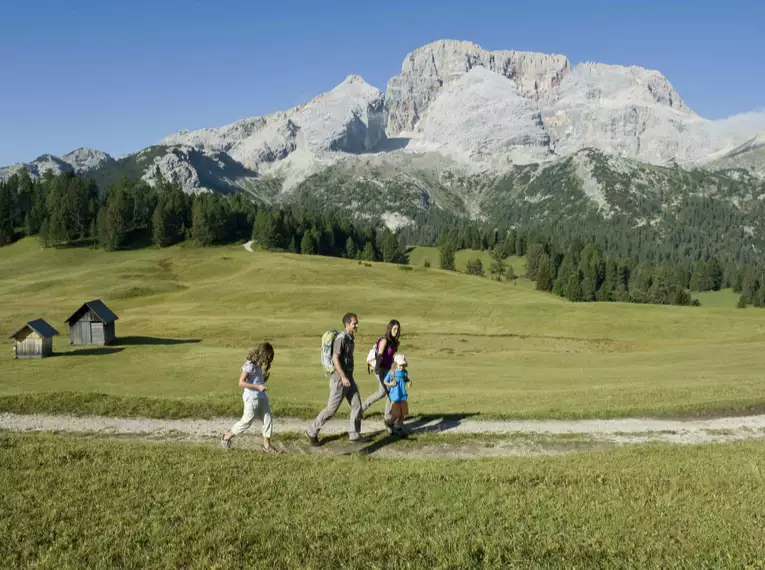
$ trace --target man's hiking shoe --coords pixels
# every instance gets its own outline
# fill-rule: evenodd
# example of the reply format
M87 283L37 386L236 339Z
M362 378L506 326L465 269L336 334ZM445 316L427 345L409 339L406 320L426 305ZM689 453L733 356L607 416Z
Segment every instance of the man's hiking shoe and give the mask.
M369 443L371 440L371 438L367 436L359 436L355 438L349 438L349 442L353 444L360 444Z
M232 445L231 440L226 440L224 435L220 437L219 442L220 447L226 449L230 449Z
M319 441L318 436L313 436L307 431L304 432L304 433L306 437L307 437L309 441L311 446L316 447L320 445Z

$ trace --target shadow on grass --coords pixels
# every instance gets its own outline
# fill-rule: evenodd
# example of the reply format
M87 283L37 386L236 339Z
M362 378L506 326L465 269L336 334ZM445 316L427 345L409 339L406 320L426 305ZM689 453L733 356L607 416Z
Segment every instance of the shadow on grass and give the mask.
M477 413L458 413L454 414L423 414L416 416L415 420L405 425L407 431L411 434L448 431L457 427L466 419L478 415Z
M388 434L384 437L357 451L359 455L370 455L381 449L402 439L406 439L414 435L432 432L442 432L458 427L464 419L477 415L477 413L461 413L457 414L447 414L443 415L435 414L423 414L415 417L414 421L404 423L404 429L403 434L396 433ZM372 437L376 437L382 433L382 430L369 435Z
M88 348L65 352L54 353L53 356L57 357L84 356L105 355L117 353L123 351L125 348L113 347L102 347L98 348Z
M172 345L196 343L201 342L201 339L183 339L163 338L140 336L127 336L125 337L118 337L114 342L115 345L122 346L153 345Z
M348 434L345 432L341 433L333 434L325 436L321 436L319 440L319 446L323 446L329 444L333 442L342 440L348 438Z

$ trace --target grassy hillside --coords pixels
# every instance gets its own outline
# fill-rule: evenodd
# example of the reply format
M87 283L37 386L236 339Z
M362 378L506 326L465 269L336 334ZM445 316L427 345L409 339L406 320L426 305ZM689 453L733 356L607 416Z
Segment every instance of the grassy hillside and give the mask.
M240 414L236 376L248 348L266 338L277 347L270 392L275 413L313 416L326 403L327 387L319 368L319 339L326 328L339 327L342 313L355 310L361 318L357 351L363 355L393 317L403 324L402 351L408 356L413 383L411 413L481 414L488 417L602 417L641 414L672 414L745 409L765 403L765 384L760 380L765 358L760 346L765 337L764 313L755 309L672 307L623 304L576 304L521 286L418 266L406 271L396 266L290 254L248 253L240 246L204 249L181 247L110 253L87 249L42 250L37 240L27 239L0 250L0 317L7 334L24 321L42 316L63 333L53 343L58 356L40 361L13 361L10 340L0 361L0 410L37 410L161 416ZM64 321L85 299L102 298L118 315L118 345L101 349L68 347ZM359 355L356 376L364 394L374 390L374 380L364 372Z
M698 299L703 306L709 308L735 308L740 297L740 293L736 293L731 289L726 289L718 291L697 292L693 293L693 297Z
M440 268L440 253L437 247L416 246L409 254L409 262L412 266L419 267L423 267L426 260L430 262L432 268ZM472 250L459 250L455 256L455 263L457 271L464 272L469 260L476 259L480 259L487 274L492 262L491 256L488 251ZM505 261L508 267L512 265L517 277L525 273L525 257L510 256Z

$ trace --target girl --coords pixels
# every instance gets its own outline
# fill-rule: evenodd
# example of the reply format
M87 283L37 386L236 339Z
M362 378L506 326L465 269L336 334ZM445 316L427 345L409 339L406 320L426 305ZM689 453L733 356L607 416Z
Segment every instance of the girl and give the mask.
M266 342L257 346L248 353L246 361L242 367L238 386L243 389L244 412L242 418L229 431L222 435L220 443L223 448L231 448L231 439L248 428L257 417L263 424L262 430L263 438L263 451L271 453L276 452L270 444L272 432L272 418L268 398L266 394L266 383L268 379L270 367L274 357L274 349L270 343Z
M384 384L389 390L389 398L391 402L391 412L393 423L394 431L403 436L403 424L404 420L408 415L408 396L406 388L406 383L411 383L406 368L408 363L403 354L396 354L394 358L394 367L389 371L384 379Z
M379 338L376 344L376 356L374 364L374 369L375 375L378 381L378 387L377 391L368 397L362 405L362 416L370 406L381 399L386 398L384 417L385 426L388 433L392 433L393 429L393 423L391 417L391 403L386 397L388 396L388 390L383 381L393 365L394 356L398 350L401 331L400 323L394 319L389 322L384 336ZM370 371L368 363L368 372Z

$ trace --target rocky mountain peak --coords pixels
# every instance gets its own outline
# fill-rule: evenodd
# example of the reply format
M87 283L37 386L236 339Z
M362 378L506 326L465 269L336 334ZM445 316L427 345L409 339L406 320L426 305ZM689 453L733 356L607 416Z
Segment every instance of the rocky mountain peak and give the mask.
M615 104L625 103L634 104L661 105L683 113L693 114L667 79L658 71L635 66L625 66L591 62L585 62L577 65L563 80L553 94L553 98L565 100L571 103L602 104L606 103Z
M566 159L589 147L607 155L660 165L676 162L681 165L720 167L743 167L757 173L763 160L762 138L753 138L765 129L765 112L752 112L713 122L693 113L661 72L640 67L587 62L573 66L565 55L507 50L486 50L471 41L440 40L415 49L404 57L399 74L388 81L386 94L366 82L360 75L350 75L330 90L288 110L240 119L226 126L178 132L165 138L147 154L136 153L130 171L142 171L151 182L157 170L167 179L178 181L187 191L240 191L261 183L287 190L314 175L343 163L343 168L363 178L364 169L375 163L394 164L396 172L408 170L409 165L433 165L438 172L445 163L456 171L500 173L515 166ZM31 163L0 169L0 180L25 167L35 177L46 170L86 172L110 162L111 156L89 149L78 149L61 158L44 155Z
M387 130L388 137L411 132L443 88L447 86L475 67L483 67L513 81L519 94L524 97L535 99L557 86L570 69L569 59L564 56L520 51L488 51L471 42L452 40L440 40L421 47L408 54L404 60L401 73L389 80L386 94Z
M112 157L102 151L81 147L61 157L62 160L72 166L73 170L78 174L97 168L114 161Z

